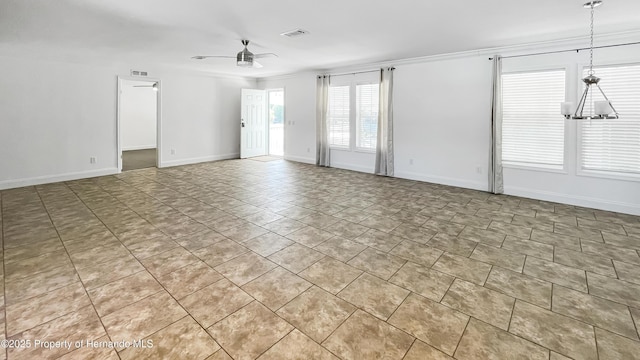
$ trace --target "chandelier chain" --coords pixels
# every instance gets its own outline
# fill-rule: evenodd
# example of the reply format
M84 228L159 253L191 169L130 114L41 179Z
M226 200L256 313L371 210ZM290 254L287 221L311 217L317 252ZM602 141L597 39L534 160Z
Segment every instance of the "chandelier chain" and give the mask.
M590 60L589 75L593 75L594 74L593 67L593 60L594 38L594 15L595 7L593 3L591 6L591 11L590 32Z

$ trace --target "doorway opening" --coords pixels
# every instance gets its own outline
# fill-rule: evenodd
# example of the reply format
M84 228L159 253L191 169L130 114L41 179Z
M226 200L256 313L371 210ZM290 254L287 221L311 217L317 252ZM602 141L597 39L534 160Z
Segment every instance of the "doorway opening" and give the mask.
M274 89L272 90L268 90L268 97L269 141L269 155L282 157L284 154L284 89Z
M159 81L153 80L145 80L119 79L118 116L118 166L121 171L126 171L154 167L158 166L159 148L158 144L159 114Z

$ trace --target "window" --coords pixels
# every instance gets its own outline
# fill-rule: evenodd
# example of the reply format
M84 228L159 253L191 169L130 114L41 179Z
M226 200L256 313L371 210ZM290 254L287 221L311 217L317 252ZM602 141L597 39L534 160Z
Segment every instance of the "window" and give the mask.
M626 174L640 174L640 65L627 65L623 66L598 67L595 74L602 79L600 86L611 101L619 114L620 119L584 121L580 121L580 165L582 170L590 170L602 172ZM597 89L593 94L593 101L605 100ZM591 101L585 107L585 112L590 111ZM588 69L585 69L583 74L587 74Z
M330 86L329 89L329 127L329 142L331 146L344 147L350 147L350 86Z
M565 100L565 70L560 70L513 73L502 74L503 110L503 131L502 138L503 142L502 155L504 164L508 164L537 167L552 169L564 169L564 119L558 115L559 104Z
M379 99L379 74L377 71L350 75L345 77L339 76L332 78L329 90L329 105L328 114L330 147L344 151L375 151L377 140L378 107Z
M379 96L379 84L356 85L356 104L357 108L356 115L356 147L362 149L375 150L377 141L378 112Z

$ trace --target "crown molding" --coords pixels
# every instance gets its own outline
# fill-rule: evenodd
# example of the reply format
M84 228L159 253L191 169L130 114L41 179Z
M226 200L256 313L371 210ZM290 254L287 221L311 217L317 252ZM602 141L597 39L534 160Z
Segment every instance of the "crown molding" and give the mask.
M409 58L400 59L331 68L313 69L281 75L263 77L258 79L258 81L265 81L294 78L309 73L314 75L321 74L344 73L375 70L384 67L408 65L447 60L472 57L479 57L492 56L498 54L505 56L522 55L534 51L538 52L545 51L563 50L568 48L587 47L589 42L589 36L581 36L556 40L539 42L535 42L506 46L486 48L464 51ZM629 31L595 35L594 38L597 46L613 45L617 43L633 42L640 41L640 30Z

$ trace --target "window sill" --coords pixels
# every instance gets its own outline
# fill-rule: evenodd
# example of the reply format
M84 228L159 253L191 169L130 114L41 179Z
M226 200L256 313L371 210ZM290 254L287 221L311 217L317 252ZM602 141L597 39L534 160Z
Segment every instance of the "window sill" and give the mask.
M597 178L601 178L622 181L636 182L640 182L640 174L614 172L612 171L605 171L591 170L579 169L576 174L577 176Z
M539 172L545 172L568 175L568 172L563 168L555 168L550 166L546 167L543 165L524 164L518 163L503 163L503 168L509 168L523 170Z
M376 150L374 149L361 148L357 148L352 151L362 153L375 154L376 152Z

